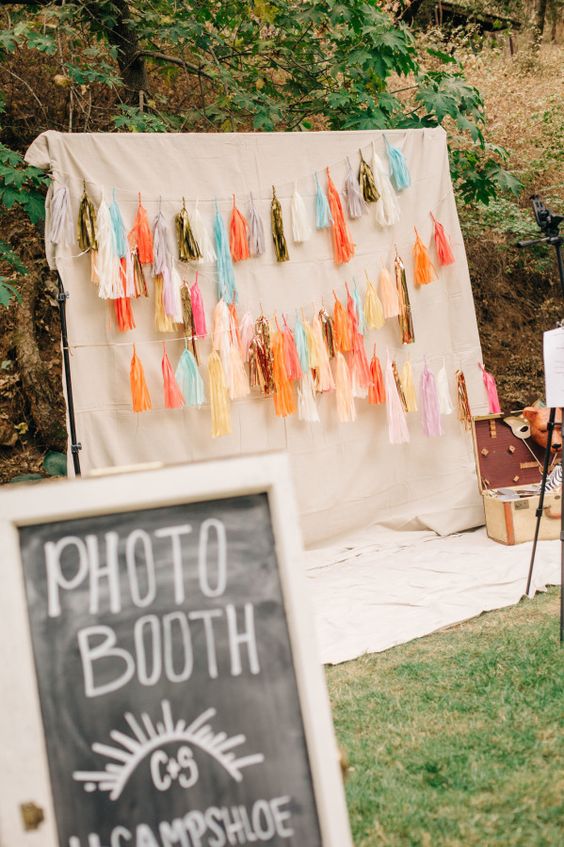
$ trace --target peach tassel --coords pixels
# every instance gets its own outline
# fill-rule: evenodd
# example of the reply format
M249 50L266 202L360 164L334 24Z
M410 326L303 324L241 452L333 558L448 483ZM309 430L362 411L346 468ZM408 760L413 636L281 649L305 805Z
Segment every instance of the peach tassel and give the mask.
M145 379L143 366L136 353L135 345L133 345L133 352L130 367L130 381L132 401L132 407L134 412L143 412L152 409L151 399Z
M352 335L350 323L350 316L345 309L333 290L334 300L335 300L333 314L333 334L335 349L343 353L352 351Z
M335 263L338 265L348 262L353 257L355 250L344 215L341 199L337 190L330 176L329 168L327 168L327 195L332 221L331 227L334 257Z
M231 255L234 262L248 259L250 255L248 242L249 228L248 222L236 205L235 196L233 193L233 203L230 224L229 238Z
M137 211L133 226L128 236L128 240L132 251L136 251L141 264L153 264L153 240L147 216L147 213L141 202L141 194L139 194Z
M227 387L225 381L222 363L219 353L215 350L210 353L208 360L209 390L212 424L212 438L220 437L231 433L231 423L230 408Z
M274 402L275 412L277 416L285 417L295 413L297 409L296 400L290 379L287 372L286 367L284 344L284 339L282 331L278 328L274 335L272 342L273 366L274 394Z
M368 391L368 403L375 405L385 403L386 397L384 379L381 364L376 352L376 346L370 364L370 383Z

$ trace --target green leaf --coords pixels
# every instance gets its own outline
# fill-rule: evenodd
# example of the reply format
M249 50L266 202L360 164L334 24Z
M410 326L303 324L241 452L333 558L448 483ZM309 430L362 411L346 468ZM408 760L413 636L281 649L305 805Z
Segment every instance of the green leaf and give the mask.
M42 475L37 473L29 473L27 474L19 474L13 477L10 481L10 483L16 483L16 484L29 482L34 483L45 478Z

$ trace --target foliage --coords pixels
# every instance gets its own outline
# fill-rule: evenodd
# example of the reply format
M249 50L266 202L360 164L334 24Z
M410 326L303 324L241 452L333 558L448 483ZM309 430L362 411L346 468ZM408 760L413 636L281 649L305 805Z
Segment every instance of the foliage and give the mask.
M352 769L346 784L353 834L358 847L414 845L489 847L529 847L559 843L562 811L561 778L564 750L560 728L564 676L558 641L558 592L553 590L513 608L488 614L448 632L439 633L380 654L364 657L328 671L328 680L338 740L347 754Z

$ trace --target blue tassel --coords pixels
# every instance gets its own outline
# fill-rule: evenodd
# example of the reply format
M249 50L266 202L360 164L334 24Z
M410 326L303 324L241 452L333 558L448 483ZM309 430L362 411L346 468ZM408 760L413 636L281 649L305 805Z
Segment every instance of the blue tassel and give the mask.
M127 256L128 246L124 223L122 217L116 198L115 189L113 189L112 202L109 208L110 216L114 232L117 254L119 258L123 258Z
M390 177L394 185L395 189L399 192L410 186L411 182L407 162L401 150L397 147L391 146L385 138L386 149L389 162L389 169Z
M310 368L309 351L305 329L303 323L297 316L294 328L294 338L301 368L304 375Z
M366 327L365 326L364 311L359 292L355 281L352 297L356 313L358 330L361 335L364 335Z
M176 381L181 390L187 406L199 407L205 402L204 384L198 368L196 360L192 352L185 348L181 356L176 369L175 376Z
M237 301L237 292L234 271L226 228L216 203L216 210L214 222L214 235L216 244L217 262L218 286L218 299L223 299L228 305Z
M322 190L316 173L315 177L316 187L316 228L321 229L328 228L333 223L333 219L331 213L328 201L326 194Z

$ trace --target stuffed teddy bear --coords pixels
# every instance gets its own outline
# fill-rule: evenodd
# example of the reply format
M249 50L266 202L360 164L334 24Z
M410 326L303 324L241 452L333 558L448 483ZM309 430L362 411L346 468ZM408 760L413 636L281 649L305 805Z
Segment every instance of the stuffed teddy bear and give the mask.
M550 408L531 406L523 410L523 417L530 423L531 438L539 445L546 449L548 439L547 430L547 426L550 412ZM562 448L562 410L557 408L555 422L555 427L553 431L551 445L551 453L556 454L560 453Z

